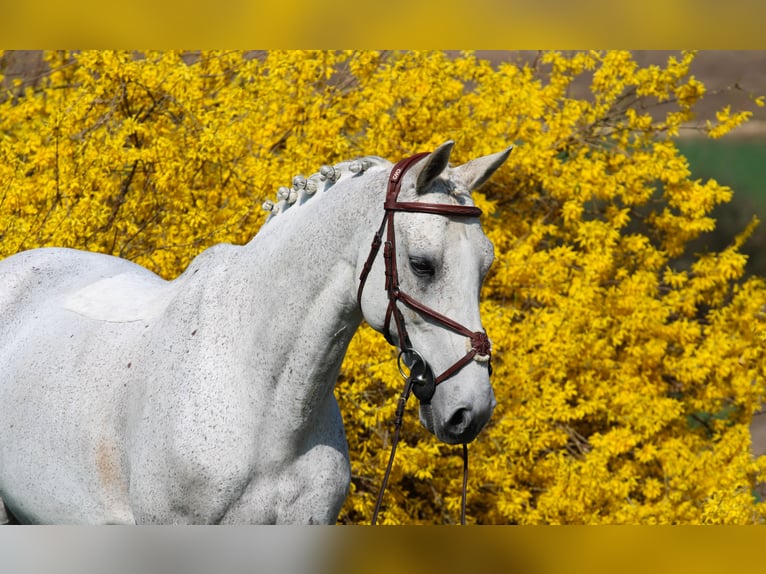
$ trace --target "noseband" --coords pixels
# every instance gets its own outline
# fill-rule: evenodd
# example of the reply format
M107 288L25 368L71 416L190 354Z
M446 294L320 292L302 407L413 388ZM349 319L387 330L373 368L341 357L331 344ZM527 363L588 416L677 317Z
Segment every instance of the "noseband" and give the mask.
M361 309L363 290L374 261L382 244L385 269L385 287L388 297L383 333L389 343L393 345L390 329L392 316L396 326L400 351L398 361L399 369L406 381L405 388L399 400L395 421L395 429L390 458L373 516L372 524L376 523L383 495L391 470L403 417L404 407L411 391L424 404L429 404L437 385L452 377L473 360L486 362L491 376L491 342L484 331L473 331L418 301L400 290L397 264L394 216L396 212L409 212L458 217L478 217L482 213L479 208L472 206L411 202L399 202L398 198L404 174L418 161L430 153L423 152L401 160L393 168L389 177L384 209L385 213L380 226L373 239L370 252L361 272L357 296L358 303ZM446 328L467 337L470 345L468 352L438 376L434 377L430 366L412 346L401 310L397 305L398 301ZM465 507L467 476L467 445L463 444L464 471L461 522L465 524ZM402 358L409 371L408 376L402 368ZM386 240L383 244L383 233L386 229Z

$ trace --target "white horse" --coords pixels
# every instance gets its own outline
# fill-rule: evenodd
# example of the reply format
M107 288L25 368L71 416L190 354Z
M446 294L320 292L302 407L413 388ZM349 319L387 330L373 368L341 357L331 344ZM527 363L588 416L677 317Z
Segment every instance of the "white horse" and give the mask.
M333 389L349 342L363 319L378 331L387 331L389 304L382 253L374 257L363 292L356 295L372 237L381 220L391 163L376 156L325 167L307 179L295 178L293 189L283 189L268 221L246 246L218 245L200 253L180 277L169 282L134 263L107 255L60 248L43 248L20 253L0 262L0 496L19 523L334 523L349 489L350 467L347 442ZM478 303L481 284L493 258L493 248L476 218L409 212L396 215L396 260L402 291L475 331L481 328ZM421 420L440 440L459 445L473 440L491 416L495 403L486 363L468 361L421 406ZM418 160L402 177L399 200L444 205L472 205L469 192L487 179L506 159L510 149L449 168L451 141ZM465 356L467 338L407 305L394 305L409 329L410 345L439 373ZM388 335L398 346L400 333Z

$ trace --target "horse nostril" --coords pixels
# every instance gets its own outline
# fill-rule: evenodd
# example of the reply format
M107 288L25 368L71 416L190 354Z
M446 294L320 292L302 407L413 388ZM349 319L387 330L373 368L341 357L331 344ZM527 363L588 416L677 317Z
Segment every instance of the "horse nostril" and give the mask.
M464 408L460 408L450 417L447 424L454 434L461 433L464 429L468 427L470 420L470 414L468 409Z

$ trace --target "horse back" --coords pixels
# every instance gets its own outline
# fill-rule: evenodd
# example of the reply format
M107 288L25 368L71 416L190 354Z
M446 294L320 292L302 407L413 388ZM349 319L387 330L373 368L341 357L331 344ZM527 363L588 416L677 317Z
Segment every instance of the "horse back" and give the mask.
M119 322L139 319L143 311L138 309L139 305L157 297L167 283L158 276L144 268L126 260L107 255L64 248L42 248L19 253L0 262L0 317L3 325L8 326L13 315L26 312L49 304L59 306L93 319ZM137 310L132 314L128 311L131 307Z

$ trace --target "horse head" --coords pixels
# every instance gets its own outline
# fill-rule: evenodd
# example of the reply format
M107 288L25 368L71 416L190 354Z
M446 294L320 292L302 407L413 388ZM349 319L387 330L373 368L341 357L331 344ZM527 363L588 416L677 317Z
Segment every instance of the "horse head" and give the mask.
M361 283L359 289L359 301L366 321L401 350L400 361L413 383L412 391L420 400L421 423L440 440L453 444L465 444L473 440L489 420L496 403L490 382L491 366L491 347L480 318L479 299L481 286L494 258L494 248L482 229L470 192L484 183L507 158L512 148L454 167L448 165L453 142L447 142L430 154L419 154L397 164L391 171L385 204L385 215L369 256L360 252ZM384 245L382 257L376 257L380 244Z

